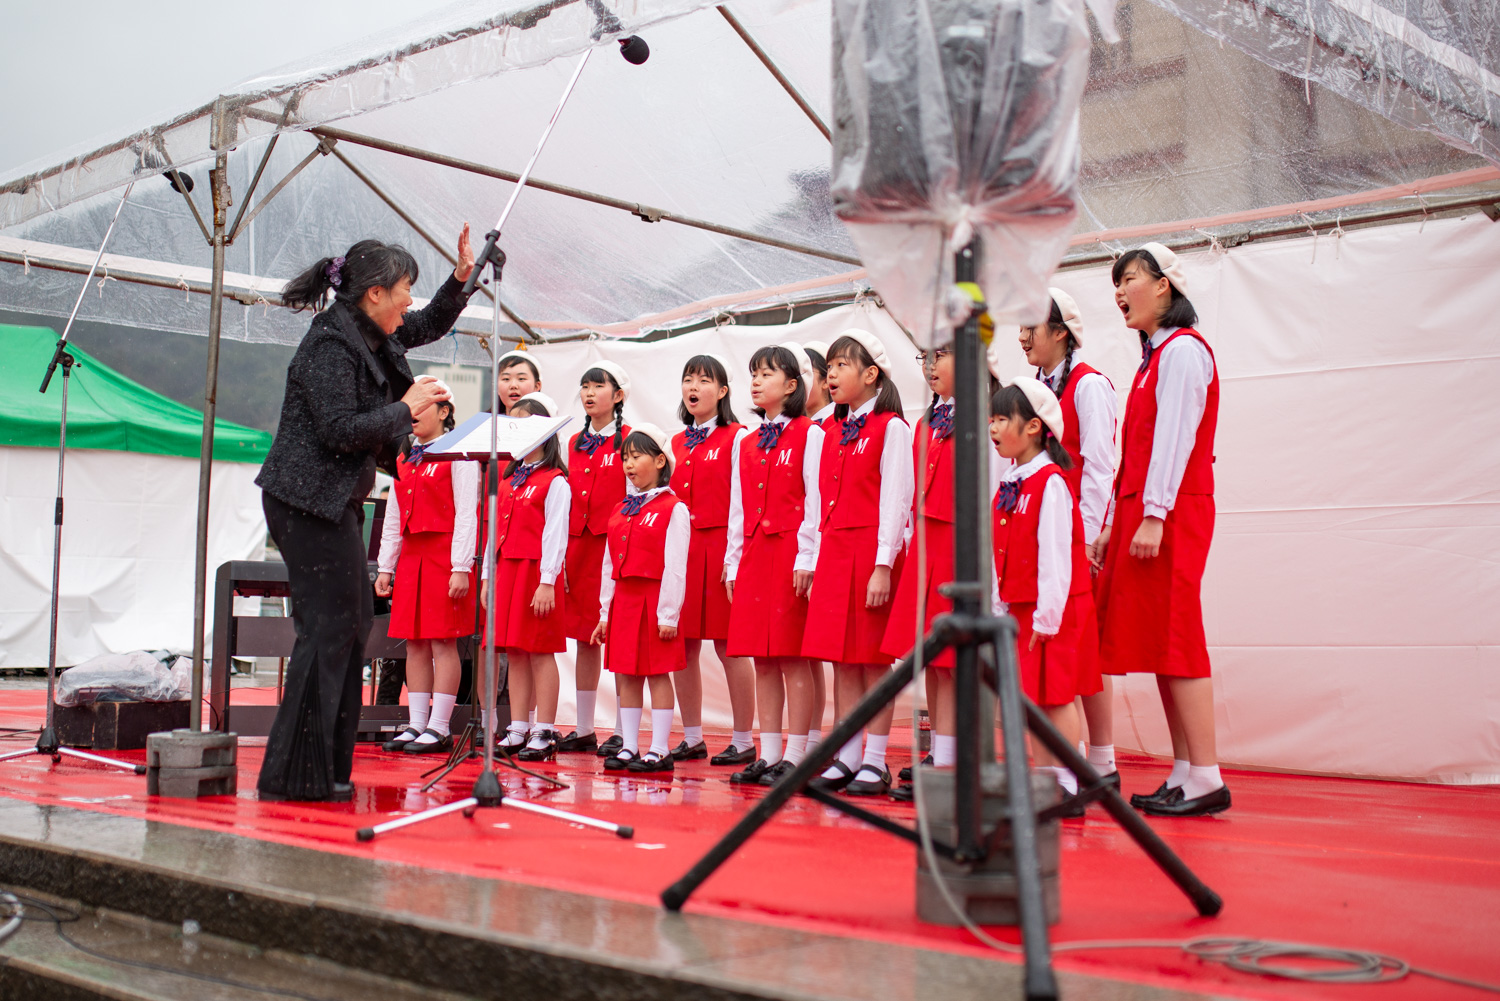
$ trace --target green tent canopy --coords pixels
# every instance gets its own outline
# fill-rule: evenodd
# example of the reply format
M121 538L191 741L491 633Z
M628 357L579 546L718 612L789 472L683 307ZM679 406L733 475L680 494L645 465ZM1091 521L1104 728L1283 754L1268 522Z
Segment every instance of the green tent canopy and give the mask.
M198 457L201 445L202 413L134 382L95 359L74 344L68 350L77 360L69 386L68 447L174 456ZM56 346L59 334L48 327L0 325L0 446L58 447L62 376L55 375L44 396L36 392ZM215 423L214 459L260 464L271 444L272 434L221 420Z

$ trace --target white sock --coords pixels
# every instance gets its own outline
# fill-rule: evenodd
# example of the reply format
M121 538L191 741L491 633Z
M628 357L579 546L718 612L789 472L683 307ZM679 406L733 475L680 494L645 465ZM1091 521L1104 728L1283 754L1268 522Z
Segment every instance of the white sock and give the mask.
M1183 794L1185 799L1194 799L1211 793L1223 787L1224 783L1217 765L1211 766L1190 766L1188 777L1183 787Z
M732 745L736 751L743 751L754 747L754 743L752 735L749 731L732 731Z
M420 732L425 728L430 715L431 693L408 691L409 705L409 725Z
M1114 745L1090 745L1087 750L1087 760L1102 775L1110 774L1117 770L1114 755Z
M782 735L780 731L772 732L761 731L761 750L760 757L769 765L778 764L782 759Z
M861 766L873 769L877 774L885 772L886 754L889 739L888 735L881 736L868 734L866 740Z
M630 752L632 756L639 756L639 739L640 725L643 712L643 708L626 708L622 707L619 711L619 727L617 731L622 737L624 744L622 750Z
M1185 784L1189 776L1190 762L1184 759L1174 759L1171 772L1165 783L1170 788L1179 788Z
M932 737L932 750L934 767L944 768L954 767L956 760L956 736L935 734Z
M807 751L812 751L821 743L823 735L821 729L810 729L807 736Z
M665 757L669 752L669 739L674 714L674 710L669 708L661 709L653 708L651 712L652 722L652 742L650 746L650 752L656 754L660 757Z
M695 726L684 726L684 738L689 747L693 747L704 742L702 724Z
M793 765L797 765L801 763L808 748L808 737L804 735L787 735L783 759Z
M555 723L551 720L541 722L534 722L531 726L531 738L528 745L534 748L541 748L546 746L548 733L555 730Z
M577 691L576 695L577 707L577 720L576 733L580 736L584 736L595 732L595 711L598 691Z
M513 721L508 726L503 741L513 747L525 743L530 729L530 723L519 721Z
M1065 794L1070 795L1076 794L1078 790L1078 785L1076 777L1070 770L1064 767L1052 766L1039 769L1039 770L1052 772Z
M861 764L862 732L852 737L840 750L836 759L841 762L852 772L857 772ZM831 779L840 777L841 773L831 765L821 776Z
M528 712L528 722L533 725L537 723L537 711L533 709Z
M450 725L451 715L456 704L456 695L443 693L435 693L432 697L431 707L426 727L443 736L449 735L451 731Z

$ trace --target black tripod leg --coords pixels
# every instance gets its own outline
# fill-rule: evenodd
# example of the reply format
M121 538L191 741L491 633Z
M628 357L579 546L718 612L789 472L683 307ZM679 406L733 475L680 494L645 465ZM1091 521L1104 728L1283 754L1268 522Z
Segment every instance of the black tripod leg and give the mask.
M661 901L670 910L680 910L691 894L792 797L801 791L809 781L825 768L846 742L854 736L889 703L897 697L914 676L914 658L910 656L901 662L874 687L870 689L844 720L840 721L789 775L771 787L768 793L680 879L661 893ZM946 648L945 642L930 637L924 641L924 662L929 662Z
M1119 793L1110 787L1099 797L1099 801L1116 821L1193 903L1200 915L1206 917L1216 916L1223 907L1223 899L1199 879ZM1087 786L1099 782L1099 774L1055 728L1043 712L1028 700L1024 705L1029 728L1039 741Z

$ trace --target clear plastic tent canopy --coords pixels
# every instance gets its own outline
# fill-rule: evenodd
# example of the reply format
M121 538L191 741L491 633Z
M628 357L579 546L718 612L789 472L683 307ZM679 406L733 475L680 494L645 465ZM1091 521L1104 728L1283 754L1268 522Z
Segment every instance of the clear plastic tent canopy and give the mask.
M370 236L406 244L423 265L417 295L430 294L450 266L391 205L449 249L466 220L482 235L513 189L512 181L362 144L360 135L467 162L490 172L520 172L583 50L635 32L650 42L650 61L636 67L604 50L591 59L533 175L550 187L524 191L501 242L509 257L502 296L510 312L543 338L590 333L621 337L698 321L724 310L858 294L869 286L847 231L833 213L830 142L719 10L702 0L514 0L498 6L465 1L406 29L256 78L209 104L104 146L63 154L0 179L0 309L66 316L81 280L55 262L92 259L126 184L135 181L109 248L116 275L100 274L79 316L171 331L206 331L209 247L185 200L159 175L172 166L194 179L197 210L211 217L209 167L226 151L232 222L273 139L251 206L308 159L228 247L224 337L293 344L307 320L274 305L279 284L311 262ZM1332 0L1257 2L1125 0L1115 14L1120 41L1105 43L1095 25L1082 104L1076 252L1116 248L1146 232L1214 231L1258 212L1295 217L1323 200L1420 182L1430 190L1499 186L1500 32L1491 0ZM737 0L727 7L823 124L833 121L830 0ZM484 358L474 338L456 337L426 349L419 358L476 363ZM465 333L489 330L487 301L477 298L458 327ZM326 126L355 135L321 138L306 130ZM520 340L525 332L507 318L501 336ZM156 284L117 280L129 272Z

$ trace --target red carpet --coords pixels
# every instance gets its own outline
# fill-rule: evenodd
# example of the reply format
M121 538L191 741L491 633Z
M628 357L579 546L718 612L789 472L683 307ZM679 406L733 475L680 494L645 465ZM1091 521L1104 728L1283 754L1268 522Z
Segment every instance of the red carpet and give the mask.
M1377 951L1450 975L1500 982L1500 788L1460 788L1227 771L1235 808L1219 818L1152 821L1158 831L1227 903L1219 919L1198 919L1189 904L1097 806L1082 820L1063 823L1062 923L1054 928L1054 942L1239 936ZM478 764L465 764L431 795L419 794L417 774L436 763L361 749L355 763L356 802L337 805L260 804L253 791L262 749L251 740L241 744L240 797L191 800L147 799L142 778L66 761L55 767L39 755L0 767L0 795L228 832L259 839L650 904L730 826L756 794L730 786L727 772L695 761L668 779L606 777L593 756L568 755L560 765L538 766L573 785L547 794L544 783L501 769L508 793L636 828L633 842L503 807L466 820L456 814L359 845L355 828L467 796ZM914 918L914 851L903 842L799 798L700 889L688 909L761 922L938 949L995 955L963 931L923 924ZM1415 999L1482 997L1476 990L1415 976L1384 986L1312 985L1241 974L1164 948L1059 953L1062 968L1238 997ZM41 692L0 692L0 725L37 726L41 716ZM1121 761L1125 792L1155 789L1166 766L1142 755ZM914 810L881 799L880 810L909 824ZM897 728L892 745L904 744L910 732ZM1014 943L1015 931L1001 928L992 933ZM119 757L142 761L144 752L124 752Z

